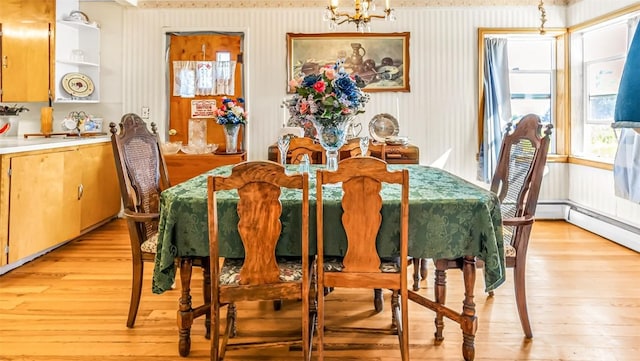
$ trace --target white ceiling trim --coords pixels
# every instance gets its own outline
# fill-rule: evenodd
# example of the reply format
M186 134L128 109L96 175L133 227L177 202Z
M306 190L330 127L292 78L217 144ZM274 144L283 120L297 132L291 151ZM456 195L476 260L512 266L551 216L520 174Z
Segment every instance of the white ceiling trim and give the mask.
M325 7L329 1L317 0L223 0L219 1L205 0L138 0L138 7L141 8L278 8ZM537 6L537 1L531 0L392 0L392 7L447 7L470 6ZM582 0L544 0L545 5L567 6L570 2L571 4Z

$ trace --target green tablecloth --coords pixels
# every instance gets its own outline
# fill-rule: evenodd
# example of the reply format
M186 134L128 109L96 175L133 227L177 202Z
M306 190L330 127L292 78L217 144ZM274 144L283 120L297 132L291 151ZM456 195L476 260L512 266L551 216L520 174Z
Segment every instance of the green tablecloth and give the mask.
M487 291L494 289L505 281L504 250L499 202L496 195L443 170L419 165L389 165L390 169L408 168L410 176L409 245L409 255L418 258L455 258L467 255L477 256L485 262L485 286ZM176 269L174 261L176 257L208 255L207 194L206 180L208 175L230 175L231 166L223 166L162 191L158 251L155 262L152 288L154 293L161 293L169 289L174 281ZM377 239L378 250L384 256L391 257L399 255L399 226L400 186L384 184L381 192L383 203L382 213L383 221ZM220 220L220 255L224 257L242 257L244 251L237 230L238 217L236 211L237 191L218 192L218 209ZM300 255L300 204L301 192L284 189L281 195L283 210L281 218L282 232L276 251L280 255ZM346 237L343 227L327 226L339 224L342 213L340 202L342 189L338 185L325 188L325 255L343 255L346 249ZM316 218L315 205L315 171L318 166L312 166L310 177L310 240L311 254L315 253Z

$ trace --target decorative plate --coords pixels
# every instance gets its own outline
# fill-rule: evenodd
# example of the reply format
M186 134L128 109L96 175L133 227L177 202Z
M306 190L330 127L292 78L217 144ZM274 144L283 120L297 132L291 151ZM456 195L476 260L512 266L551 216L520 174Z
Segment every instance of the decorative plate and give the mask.
M84 74L80 73L67 73L62 77L61 81L62 89L70 95L74 97L87 97L91 95L94 91L94 84L91 78Z
M369 124L369 132L371 136L375 141L383 143L385 142L387 137L397 136L399 131L399 127L397 119L391 115L386 113L381 113L373 117Z

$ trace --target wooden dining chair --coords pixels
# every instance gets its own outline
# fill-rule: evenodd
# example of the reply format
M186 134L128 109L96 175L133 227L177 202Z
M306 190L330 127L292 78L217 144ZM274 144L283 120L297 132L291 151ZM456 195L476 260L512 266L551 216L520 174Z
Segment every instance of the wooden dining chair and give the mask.
M552 124L543 124L536 114L528 114L519 120L515 125L509 124L501 146L497 166L491 184L491 191L497 194L501 204L506 267L513 268L516 303L522 327L526 338L533 338L527 307L525 283L525 275L526 257L531 230L535 219L535 212L548 153ZM446 296L446 270L452 268L461 268L462 260L435 260L436 276L435 299L437 303L444 304ZM441 341L443 337L443 314L436 314L436 340ZM489 296L493 296L492 290Z
M317 234L317 274L318 288L335 287L381 289L393 289L392 302L392 314L394 322L391 328L367 328L329 327L325 325L325 296L323 292L318 292L318 335L317 346L318 360L323 360L324 331L353 331L398 334L402 360L409 361L407 265L408 245L408 204L409 181L408 170L388 171L386 162L372 157L353 157L340 162L337 171L318 170L316 194ZM402 189L402 197L399 205L400 211L396 213L398 218L391 221L399 223L400 233L398 241L400 250L400 262L382 262L376 247L376 237L382 223L382 199L380 193L383 183L398 184ZM343 194L341 202L343 213L340 224L327 224L324 219L324 186L331 184L341 183ZM324 256L324 230L332 227L344 227L347 239L346 253L343 258L335 259Z
M311 164L326 164L326 153L320 144L313 141L313 139L306 137L294 137L290 139L289 150L289 164L298 164L302 159L305 154L309 157Z
M120 187L125 217L127 221L131 245L133 271L131 297L127 322L127 327L134 327L141 296L144 271L144 263L154 263L158 240L158 225L160 206L160 192L170 186L166 166L156 131L155 123L151 123L152 131L148 130L146 123L136 114L130 113L123 116L119 125L110 122L111 140ZM203 267L205 295L209 295L209 261L205 258L195 258L193 263ZM204 305L200 308L202 312L197 315L205 314L207 319L207 338L209 334L208 321L210 317L208 296L205 296Z
M287 175L283 166L271 161L242 162L232 168L232 173L228 177L212 176L208 178L208 211L210 266L212 273L211 301L213 336L211 340L211 360L222 360L227 349L240 348L278 346L302 343L303 358L309 361L311 353L311 341L315 319L315 313L310 312L311 271L312 263L309 256L308 234L309 220L309 194L307 173ZM229 343L229 339L236 335L236 302L243 301L283 300L284 299L302 300L301 337L280 338L276 341L257 340L241 343ZM282 206L279 199L282 188L295 189L301 192L301 257L283 258L276 257L275 248L283 227L280 221ZM223 220L219 219L217 200L218 191L237 190L239 197L237 212L239 219L237 227L244 249L245 258L241 259L220 259L218 232ZM220 309L227 305L226 325L222 342L220 342ZM275 332L270 332L270 337L275 336Z

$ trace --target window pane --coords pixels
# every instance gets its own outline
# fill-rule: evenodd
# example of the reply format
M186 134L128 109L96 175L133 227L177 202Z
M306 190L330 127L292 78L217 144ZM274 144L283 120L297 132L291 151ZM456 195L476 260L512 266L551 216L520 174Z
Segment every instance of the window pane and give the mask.
M584 61L589 62L597 59L601 59L614 56L624 56L627 51L627 26L626 21L606 27L584 33Z
M552 69L552 57L553 39L541 39L537 40L531 39L508 39L508 52L509 66L511 69L524 70L531 70Z
M510 92L513 94L540 94L551 95L551 75L548 73L512 73L510 75Z
M588 104L588 112L589 112L587 121L602 121L613 122L613 118L615 106L617 95L608 95L604 96L597 96L589 97Z
M584 153L590 156L600 157L609 160L613 160L617 149L617 140L614 132L610 125L611 124L603 125L594 125L590 124L585 126L585 138Z
M531 113L536 114L540 117L542 121L546 123L551 121L550 115L551 111L551 99L514 99L512 98L511 102L512 120L518 119L525 115Z
M617 94L625 59L614 60L592 63L587 65L588 87L589 96L612 94Z

